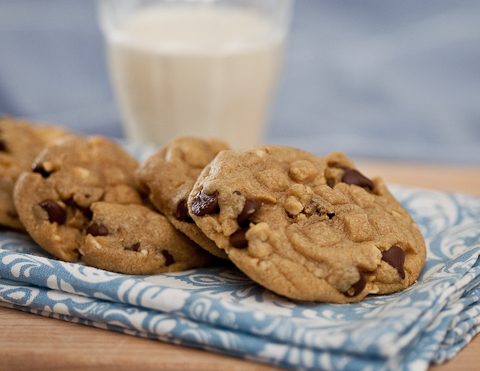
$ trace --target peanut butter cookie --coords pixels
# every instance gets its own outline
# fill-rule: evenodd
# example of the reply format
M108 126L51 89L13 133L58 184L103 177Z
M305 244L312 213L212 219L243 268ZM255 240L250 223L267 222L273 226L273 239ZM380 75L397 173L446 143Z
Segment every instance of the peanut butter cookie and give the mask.
M92 266L110 271L129 274L154 274L180 271L192 268L204 266L213 261L213 256L197 245L187 237L176 230L163 215L144 206L135 204L125 205L103 202L95 202L90 207L92 214L92 219L87 229L84 244L79 250L82 260Z
M342 153L333 153L325 157L318 157L298 149L279 146L259 146L248 150L238 151L222 151L203 171L194 186L188 200L190 215L203 232L227 253L232 262L248 276L268 289L292 299L337 303L359 302L368 294L384 294L399 291L414 283L424 265L426 252L425 243L417 226L408 213L390 193L381 178L367 179Z
M77 260L79 248L83 245L86 230L92 217L91 205L98 201L125 204L142 204L142 199L135 186L134 173L138 165L137 161L114 142L99 136L84 138L71 135L62 138L52 143L35 159L31 171L23 173L17 180L14 190L14 203L20 219L29 234L45 250L65 261L73 262Z
M155 154L148 158L146 162L140 166L136 173L139 188L149 195L150 200L159 211L164 214L175 227L216 257L227 259L227 255L223 249L219 249L196 225L188 212L187 201L194 184L204 167L208 165L220 151L229 149L228 145L221 141L213 139L204 139L189 137L182 137L174 140Z

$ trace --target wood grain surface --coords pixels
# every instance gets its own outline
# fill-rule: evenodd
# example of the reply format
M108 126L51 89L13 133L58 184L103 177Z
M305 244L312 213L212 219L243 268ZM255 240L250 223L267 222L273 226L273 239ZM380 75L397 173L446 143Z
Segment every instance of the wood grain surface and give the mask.
M272 371L281 369L261 364L197 349L183 347L154 340L140 338L105 330L61 321L15 310L0 307L0 371L13 370L149 370L176 371ZM412 163L378 162L357 160L357 167L368 177L380 176L389 184L400 184L458 193L465 193L480 196L480 167L448 166ZM480 367L480 337L478 336L452 360L444 364L430 367L429 371L477 371Z

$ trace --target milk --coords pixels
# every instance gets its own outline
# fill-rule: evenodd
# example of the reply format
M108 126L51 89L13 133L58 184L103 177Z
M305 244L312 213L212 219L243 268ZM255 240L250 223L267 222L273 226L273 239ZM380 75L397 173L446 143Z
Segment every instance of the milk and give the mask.
M127 137L136 142L155 142L163 145L174 137L182 135L222 138L236 149L256 144L261 140L279 68L283 46L284 35L275 31L269 20L251 11L218 7L205 7L159 6L139 11L130 16L116 29L112 28L107 34L109 64L115 90L124 121Z

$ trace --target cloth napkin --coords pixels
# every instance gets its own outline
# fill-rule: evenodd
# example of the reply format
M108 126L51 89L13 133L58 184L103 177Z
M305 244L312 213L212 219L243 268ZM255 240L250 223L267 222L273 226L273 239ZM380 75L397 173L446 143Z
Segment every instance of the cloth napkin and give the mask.
M385 296L370 295L362 303L343 305L292 301L276 295L253 282L230 264L169 274L146 276L131 276L108 272L76 263L67 263L56 260L43 251L26 235L4 230L0 231L0 305L59 319L208 350L297 370L426 370L430 363L441 363L455 356L480 329L480 198L391 185L391 192L413 216L426 240L428 252L426 264L417 282L405 291Z

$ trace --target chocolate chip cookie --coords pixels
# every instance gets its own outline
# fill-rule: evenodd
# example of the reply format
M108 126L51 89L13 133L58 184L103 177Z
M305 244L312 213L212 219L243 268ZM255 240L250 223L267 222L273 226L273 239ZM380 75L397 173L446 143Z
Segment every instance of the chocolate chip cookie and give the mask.
M79 249L82 260L92 266L110 271L131 274L153 274L179 271L191 268L204 266L212 261L213 256L204 250L174 228L163 215L144 206L135 204L125 205L102 202L95 202L89 207L92 214L92 219L87 229L84 244Z
M83 245L86 230L92 217L92 211L90 207L94 202L101 201L124 204L142 204L142 199L135 186L134 173L138 165L137 161L114 142L99 136L84 138L71 135L62 138L52 143L35 159L31 171L23 173L17 180L14 190L14 203L20 219L27 231L36 242L47 251L65 261L73 262L77 260L79 248Z
M13 201L13 191L15 183L22 172L29 171L36 156L42 151L46 144L67 134L67 131L63 128L51 125L35 125L31 122L27 120L16 119L5 116L0 118L0 225L22 230L24 227L20 221Z
M424 265L426 250L423 237L408 212L396 201L380 178L369 179L356 169L353 163L340 153L333 153L325 157L318 157L298 149L279 146L259 146L245 151L222 151L203 171L194 186L188 200L190 215L202 231L227 253L232 262L248 276L268 289L292 299L337 303L359 302L368 294L384 294L399 291L414 283Z
M204 233L198 228L188 213L187 204L188 197L197 179L204 167L208 165L220 151L229 149L228 145L221 141L213 139L204 139L189 137L177 138L146 160L136 172L136 178L141 189L148 194L151 201L156 208L167 217L175 227L212 254L218 257L228 259L225 251L217 247L213 241L206 237Z

